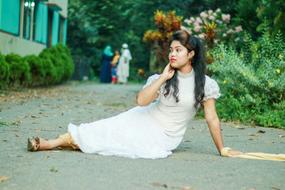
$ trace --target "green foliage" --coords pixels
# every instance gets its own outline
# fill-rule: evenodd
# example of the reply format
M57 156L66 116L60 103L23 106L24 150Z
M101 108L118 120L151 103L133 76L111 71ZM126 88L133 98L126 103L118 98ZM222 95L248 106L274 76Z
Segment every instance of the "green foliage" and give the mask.
M59 76L57 74L57 69L54 64L52 60L53 55L51 53L49 50L50 49L44 49L40 54L39 56L42 61L43 66L45 69L46 74L45 77L44 85L55 84L59 81Z
M264 31L268 31L272 34L276 34L280 30L284 36L285 32L285 25L283 24L285 19L285 0L264 0L260 1L250 0L240 0L236 7L236 22L239 22L243 27L246 30L256 39L261 36Z
M26 86L30 83L31 79L30 68L29 64L20 56L16 54L11 53L11 54L6 55L5 59L7 63L8 63L10 68L9 83L11 85L15 85L15 86L19 85L23 85Z
M24 60L29 64L30 68L30 69L32 80L30 84L32 86L36 86L43 85L45 80L46 72L46 70L43 64L41 59L37 56L33 55L29 55L29 56L24 57Z
M260 3L260 1L252 0L240 0L237 5L236 8L237 13L236 16L236 22L238 22L242 25L244 29L250 33L251 35L255 37L258 36L258 32L256 30L257 27L260 22L257 16L256 11L256 10Z
M205 0L198 1L190 0L161 0L151 1L129 0L110 0L104 1L84 0L74 0L69 1L68 10L69 17L68 28L68 36L67 43L71 49L72 55L84 59L90 59L86 62L91 62L96 75L98 73L101 63L101 57L103 48L109 43L114 49L120 49L122 43L128 43L133 58L131 62L132 67L148 69L149 67L150 53L148 45L141 42L145 31L150 28L154 28L153 15L156 10L161 10L166 12L175 10L177 14L186 17L194 16L195 15L206 9L215 9L220 8L224 11L234 16L234 8L238 0L219 1Z
M215 62L209 66L209 70L215 77L220 85L223 95L217 106L219 110L220 116L226 120L237 120L243 122L248 122L263 126L278 127L285 127L284 113L285 103L285 55L284 48L285 44L280 33L272 37L267 32L256 42L252 41L248 36L245 44L245 48L242 52L238 53L234 50L222 45L215 49L212 53L215 58Z
M72 60L70 52L68 48L63 46L60 44L50 48L44 49L40 54L39 56L42 60L43 64L46 69L46 77L45 84L56 84L60 83L69 79L73 73L74 69L73 60Z
M7 85L10 74L10 68L6 61L5 62L5 58L0 52L0 74L1 72L0 79L0 89L5 88Z
M0 78L1 80L0 85L0 89L9 86L20 86L18 85L27 86L40 86L47 85L58 84L67 80L72 76L74 69L73 61L70 52L68 48L60 44L55 46L51 48L44 49L39 56L31 55L23 57L15 54L9 54L5 57L0 54L0 71L1 73Z
M279 31L281 31L284 35L285 33L285 27L284 23L285 17L285 1L283 0L262 0L264 1L260 1L260 5L257 9L257 17L261 20L261 24L258 25L257 30L257 31L262 32L265 30L269 30L269 32L275 34Z

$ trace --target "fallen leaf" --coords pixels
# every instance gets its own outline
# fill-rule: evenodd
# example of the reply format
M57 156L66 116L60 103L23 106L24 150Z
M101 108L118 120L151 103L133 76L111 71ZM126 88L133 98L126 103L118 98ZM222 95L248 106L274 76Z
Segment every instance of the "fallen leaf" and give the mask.
M267 131L262 130L258 130L257 133L265 133Z
M12 125L18 126L23 122L21 120L17 120L10 123Z
M150 184L156 187L162 187L167 188L168 187L167 184L162 184L157 182L154 182Z
M54 167L53 166L50 170L50 172L55 172L55 173L59 171Z
M273 190L281 190L281 189L276 187L272 187Z
M0 176L0 183L1 183L9 179L7 176Z
M192 188L188 186L185 186L180 189L182 190L192 190Z

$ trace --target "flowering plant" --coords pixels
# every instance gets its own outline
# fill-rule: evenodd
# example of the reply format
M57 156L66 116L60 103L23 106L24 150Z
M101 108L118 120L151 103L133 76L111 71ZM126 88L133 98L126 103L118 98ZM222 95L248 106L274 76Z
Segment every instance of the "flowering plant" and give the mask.
M189 33L199 37L200 38L206 41L206 43L209 48L213 48L215 44L216 44L221 41L226 42L233 40L235 41L239 41L240 39L240 34L243 29L240 25L238 26L230 26L231 17L230 14L226 14L222 13L221 9L218 9L214 11L213 10L209 10L201 12L199 16L195 17L190 17L189 19L185 19L184 22L187 25L183 27L189 32Z
M171 11L165 12L158 10L157 10L154 15L154 20L156 28L155 30L147 30L144 34L143 41L148 43L151 44L153 57L151 53L151 59L155 61L150 61L150 70L153 72L160 72L168 61L168 55L167 57L169 46L169 40L171 37L173 32L178 30L181 28L182 18L181 16L177 16L175 11Z

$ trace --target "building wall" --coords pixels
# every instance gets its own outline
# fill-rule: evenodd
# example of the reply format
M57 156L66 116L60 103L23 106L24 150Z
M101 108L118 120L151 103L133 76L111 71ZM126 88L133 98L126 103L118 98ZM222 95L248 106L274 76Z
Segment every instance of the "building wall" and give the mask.
M60 13L63 17L67 18L67 14L68 14L67 12L68 0L49 0L48 3L52 3L57 4L60 8L61 6L62 11L60 11Z
M46 48L46 45L35 42L21 38L11 35L6 33L0 32L0 52L5 55L5 54L14 53L18 54L22 56L33 54L38 55L42 50Z
M52 15L56 15L58 14L61 21L55 21L61 26L54 26L54 22L52 27L58 31L63 31L63 34L57 36L56 32L53 31L53 37L47 40L51 40L46 43L36 41L35 37L30 37L29 39L25 39L23 32L23 27L24 22L23 20L24 0L18 0L21 2L20 13L19 33L18 35L7 32L0 29L0 52L3 54L15 53L23 56L26 55L33 54L37 55L44 49L52 45L56 45L60 41L65 44L66 38L66 24L68 0L56 0L42 1L42 3L45 3L50 10L57 11ZM59 11L54 10L54 5L63 9ZM35 34L32 26L30 31L32 36L36 35ZM0 1L0 13L1 11L1 0ZM44 23L41 20L40 23ZM43 32L43 36L46 36ZM1 17L0 20L1 23ZM39 34L41 33L36 33Z

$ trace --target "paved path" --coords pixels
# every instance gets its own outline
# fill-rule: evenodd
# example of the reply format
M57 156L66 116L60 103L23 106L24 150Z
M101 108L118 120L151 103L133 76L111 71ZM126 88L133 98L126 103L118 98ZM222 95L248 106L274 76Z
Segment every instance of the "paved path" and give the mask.
M210 137L205 120L193 121L189 126L183 142L175 152L169 158L156 160L138 159L131 159L107 156L102 156L71 151L51 151L30 153L26 151L26 141L29 136L37 135L48 138L53 138L59 134L64 133L69 122L75 123L88 122L114 115L135 105L135 95L142 85L103 85L89 82L83 83L72 82L67 84L58 86L53 88L26 90L20 92L4 93L0 94L0 190L7 190L30 189L49 190L58 189L62 190L67 189L71 190L76 189L117 190L121 189L140 190L161 190L165 189L178 190L272 190L285 189L285 163L281 162L250 160L219 157ZM231 124L223 123L223 132L226 145L245 151L259 151L273 153L285 153L285 130L255 127L249 127Z

